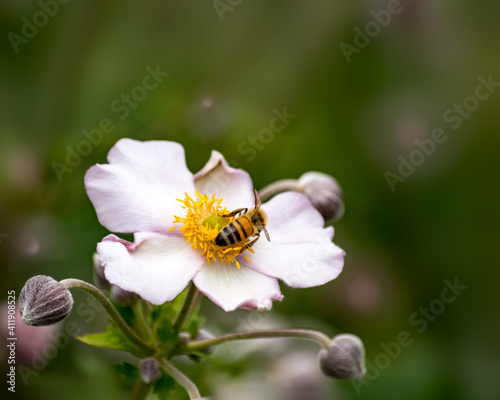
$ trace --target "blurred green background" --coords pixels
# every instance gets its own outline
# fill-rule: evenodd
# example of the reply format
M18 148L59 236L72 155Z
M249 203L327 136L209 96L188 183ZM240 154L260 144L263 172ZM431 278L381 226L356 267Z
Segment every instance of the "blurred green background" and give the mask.
M92 164L105 162L107 152L119 138L174 140L185 145L188 165L193 172L203 166L213 148L223 153L229 161L250 173L258 189L277 179L294 178L311 169L334 175L345 191L346 214L335 225L335 242L347 251L345 269L338 279L322 287L296 290L281 286L286 299L267 315L239 311L228 314L206 300L202 308L212 332L278 326L320 328L333 335L340 331L354 332L364 340L370 369L365 384L313 379L324 393L309 399L498 399L500 370L498 225L500 221L498 163L500 93L493 87L488 100L466 100L473 109L457 129L442 118L446 110L474 95L480 76L500 82L500 3L493 1L401 1L402 12L392 15L386 26L346 60L340 44L354 45L357 26L362 31L380 10L387 9L387 1L206 1L172 2L70 1L66 3L4 0L0 2L1 38L0 247L2 299L10 289L18 294L27 279L39 273L61 279L72 277L92 281L91 257L97 243L107 232L98 222L83 185L83 175ZM128 399L111 366L128 358L122 353L91 348L71 339L29 377L27 386L18 374L15 399ZM268 398L259 392L266 384L281 393L293 386L276 364L301 348L295 341L284 347L266 341L261 349L237 345L213 354L221 363L178 364L207 393L237 385L237 399ZM418 148L414 140L425 140L435 128L442 128L448 137L392 192L385 178L386 171L397 173L399 163ZM251 144L273 116L273 109L285 109L296 117L270 141ZM102 312L74 312L60 329L73 322L81 333L103 330L106 319ZM115 128L88 149L83 131L97 129L104 119ZM447 279L468 287L449 305L439 301ZM387 346L403 332L408 332L412 342L391 359ZM140 89L149 67L168 74L151 90ZM53 167L67 163L68 151L85 152L58 177ZM34 352L21 357L22 339L18 343L18 364L33 368ZM431 305L426 329L414 314ZM87 296L75 292L76 305L86 303ZM313 344L304 350L315 358L317 349ZM136 97L126 105L123 95ZM2 352L2 374L7 363Z

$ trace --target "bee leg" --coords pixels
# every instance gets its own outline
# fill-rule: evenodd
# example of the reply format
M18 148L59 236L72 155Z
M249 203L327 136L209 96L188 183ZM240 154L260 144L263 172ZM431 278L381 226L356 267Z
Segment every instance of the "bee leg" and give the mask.
M260 237L260 233L256 234L257 237L253 240L247 244L240 250L239 254L243 253L243 252L249 248L251 248Z
M222 215L222 217L233 217L242 212L245 213L249 210L246 208L240 208L238 209L237 209L228 214Z

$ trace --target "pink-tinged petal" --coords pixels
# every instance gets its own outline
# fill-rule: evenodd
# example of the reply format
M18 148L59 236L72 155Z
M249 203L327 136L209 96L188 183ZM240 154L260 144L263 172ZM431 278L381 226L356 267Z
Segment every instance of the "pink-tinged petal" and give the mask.
M216 194L216 198L223 198L223 206L227 207L230 211L238 208L253 207L255 202L252 181L248 173L243 170L230 167L222 154L216 151L212 151L211 157L207 163L195 176L195 186L199 193L209 195Z
M150 303L159 305L172 300L183 290L196 273L202 266L205 261L198 252L192 249L186 242L185 238L176 234L166 235L155 233L136 233L134 243L127 242L114 235L109 235L98 244L97 249L101 263L104 267L106 279L111 283L118 286L124 290L135 293Z
M302 288L322 285L336 278L342 270L344 262L344 251L332 242L334 232L332 227L323 228L324 222L320 214L311 204L305 195L295 192L285 192L274 197L262 206L262 210L266 213L268 220L266 226L271 239L269 243L263 234L253 247L254 254L246 253L252 262L250 263L243 259L241 261L261 272L280 279L291 287Z
M184 199L186 191L189 195L194 195L194 187L193 176L186 166L183 146L173 142L161 141L140 142L129 139L121 139L110 151L108 155L109 164L103 165L97 164L88 170L85 177L85 184L88 195L95 208L100 223L110 231L121 233L131 233L145 231L150 231L166 233L173 225L174 216L182 212L181 205L176 199Z
M211 262L211 265L205 265L196 275L193 280L198 289L202 292L214 302L226 311L232 311L238 308L244 308L256 310L270 310L272 307L272 301L277 300L281 301L283 297L280 291L279 285L276 279L262 274L257 271L242 265L239 270L234 263L230 265L224 262Z

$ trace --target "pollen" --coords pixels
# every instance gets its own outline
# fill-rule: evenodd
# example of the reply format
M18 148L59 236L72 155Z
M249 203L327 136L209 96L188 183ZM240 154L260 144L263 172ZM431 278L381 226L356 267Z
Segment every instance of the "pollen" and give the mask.
M210 198L207 194L200 195L196 190L196 199L191 198L186 192L186 199L176 199L183 204L182 208L186 210L185 216L176 216L173 222L182 224L179 230L185 237L188 244L192 243L192 249L199 249L209 265L211 261L223 261L229 264L235 263L239 270L240 265L236 258L241 252L242 248L249 242L248 238L233 245L221 247L215 244L215 239L222 228L233 221L235 218L226 216L231 212L228 209L222 206L223 198L217 199L214 193Z

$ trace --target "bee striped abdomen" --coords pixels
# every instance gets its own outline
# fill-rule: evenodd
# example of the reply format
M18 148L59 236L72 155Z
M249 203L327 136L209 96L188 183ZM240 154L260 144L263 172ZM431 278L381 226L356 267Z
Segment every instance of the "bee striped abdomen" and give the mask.
M253 235L254 233L254 229L249 219L245 216L241 216L233 221L229 224L224 227L218 234L215 240L216 245L221 246L226 246L233 245Z

